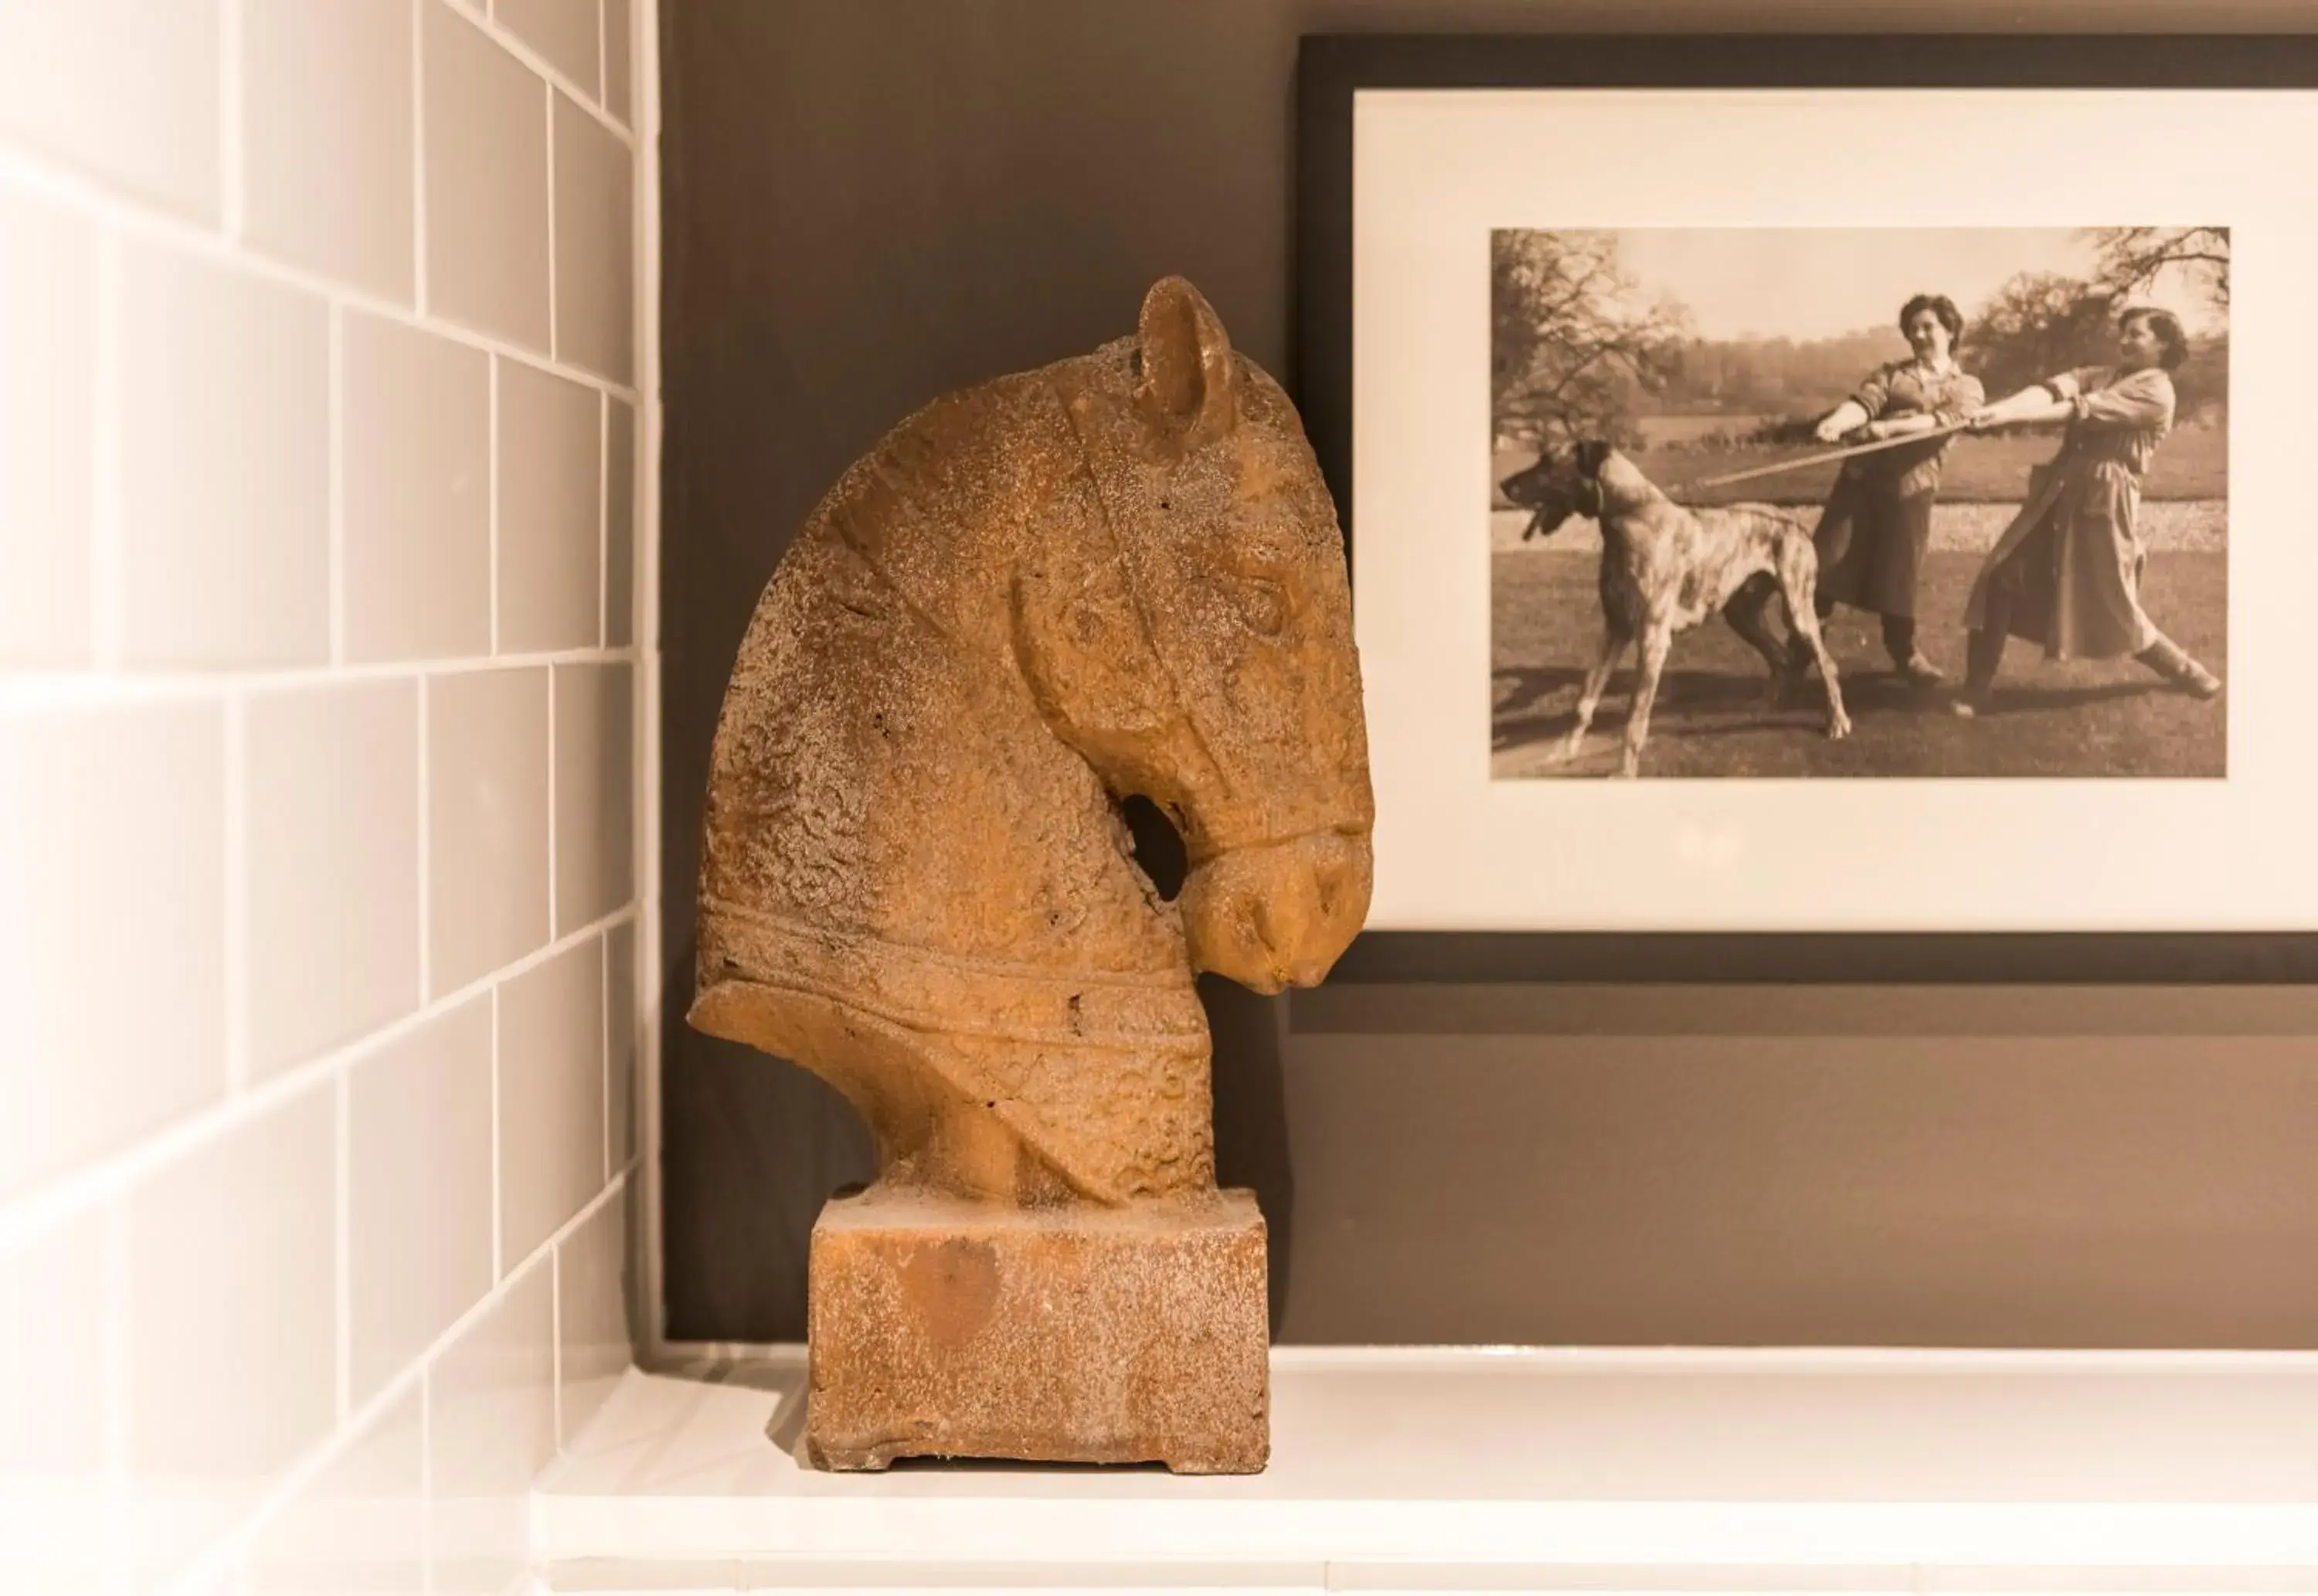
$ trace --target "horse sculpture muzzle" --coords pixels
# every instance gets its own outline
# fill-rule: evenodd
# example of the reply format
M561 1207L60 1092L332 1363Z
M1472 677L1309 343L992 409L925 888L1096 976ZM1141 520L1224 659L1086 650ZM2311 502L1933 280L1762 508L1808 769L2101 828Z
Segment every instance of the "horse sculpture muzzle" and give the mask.
M1366 833L1321 829L1279 842L1223 851L1191 870L1179 899L1190 952L1195 967L1224 975L1262 994L1277 993L1288 986L1316 986L1351 942L1365 919L1371 889L1371 854Z

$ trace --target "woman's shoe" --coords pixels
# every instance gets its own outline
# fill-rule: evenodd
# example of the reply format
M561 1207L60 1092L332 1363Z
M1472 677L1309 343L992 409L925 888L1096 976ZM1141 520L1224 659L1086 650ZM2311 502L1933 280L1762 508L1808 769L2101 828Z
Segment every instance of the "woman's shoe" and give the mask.
M2220 695L2224 686L2219 678L2194 659L2186 660L2186 667L2173 680L2173 686L2200 700L2211 700Z
M1900 676L1911 685L1919 687L1935 687L1945 680L1944 674L1919 651L1912 651L1903 659L1895 661L1895 668Z
M2135 657L2175 688L2203 701L2217 697L2223 690L2222 681L2169 639L2162 639L2143 650Z

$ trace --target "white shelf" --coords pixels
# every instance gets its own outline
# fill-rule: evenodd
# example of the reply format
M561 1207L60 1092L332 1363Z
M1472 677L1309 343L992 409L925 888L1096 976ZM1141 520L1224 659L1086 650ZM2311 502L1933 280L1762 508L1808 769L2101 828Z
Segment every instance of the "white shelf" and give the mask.
M819 1474L802 1464L802 1351L655 1376L633 1370L537 1492L534 1527L551 1589L719 1590L803 1585L1382 1589L2000 1591L2318 1591L2318 1356L2294 1354L1298 1349L1273 1354L1273 1463L1261 1476L1181 1478L1153 1470L922 1465L876 1476Z

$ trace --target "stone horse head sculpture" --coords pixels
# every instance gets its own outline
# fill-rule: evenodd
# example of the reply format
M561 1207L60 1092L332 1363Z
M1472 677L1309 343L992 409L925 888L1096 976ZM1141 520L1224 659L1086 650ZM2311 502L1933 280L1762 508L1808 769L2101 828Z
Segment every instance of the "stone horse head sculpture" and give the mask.
M820 502L779 564L741 644L715 738L706 811L695 1027L809 1066L849 1099L875 1131L882 1185L1020 1205L1119 1204L1214 1188L1208 1029L1192 976L1213 970L1264 992L1319 981L1362 923L1370 893L1372 806L1345 565L1333 506L1291 405L1263 371L1234 352L1214 311L1190 283L1171 277L1149 291L1135 338L938 399L888 433ZM1164 901L1137 863L1119 803L1137 794L1154 801L1181 833L1190 870L1178 899Z

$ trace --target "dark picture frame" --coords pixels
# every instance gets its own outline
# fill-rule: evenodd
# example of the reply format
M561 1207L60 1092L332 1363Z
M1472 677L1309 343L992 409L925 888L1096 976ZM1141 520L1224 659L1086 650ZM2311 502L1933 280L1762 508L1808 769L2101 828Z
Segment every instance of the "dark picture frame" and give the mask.
M1353 106L1361 91L1413 89L2318 89L2318 37L2294 35L1515 35L1485 36L1314 35L1299 41L1293 390L1344 525L1348 560L1360 507L1352 498ZM1361 982L1807 982L1985 984L2298 984L2318 981L2318 931L2125 931L1743 932L1372 930L1362 935L1337 966L1334 980Z

